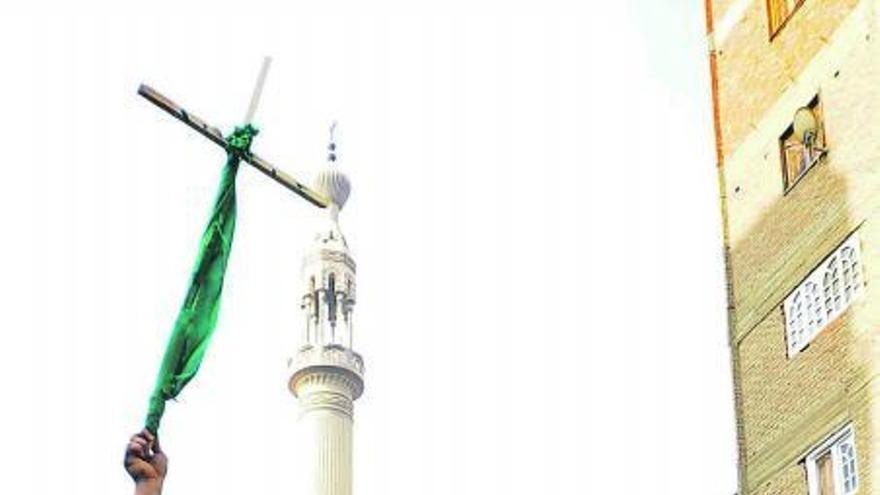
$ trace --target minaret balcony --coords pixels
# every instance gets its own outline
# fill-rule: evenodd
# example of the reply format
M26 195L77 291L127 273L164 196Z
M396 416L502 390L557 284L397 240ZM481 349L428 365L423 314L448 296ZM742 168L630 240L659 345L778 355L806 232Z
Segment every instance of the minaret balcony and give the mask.
M337 375L348 382L353 395L352 399L356 399L361 394L363 387L364 364L361 356L349 348L337 344L317 345L308 344L300 348L294 357L287 362L293 373L290 380L291 390L295 392L297 381L310 375Z

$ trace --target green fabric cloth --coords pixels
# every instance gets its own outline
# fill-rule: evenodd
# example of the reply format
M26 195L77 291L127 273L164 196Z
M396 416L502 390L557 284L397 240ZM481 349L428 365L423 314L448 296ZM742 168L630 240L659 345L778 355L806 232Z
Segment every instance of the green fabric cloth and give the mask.
M235 133L228 138L230 148L209 222L203 234L187 294L179 313L164 355L154 389L149 401L149 407L145 427L153 433L157 433L167 400L175 398L195 375L198 370L215 328L219 310L225 272L232 245L236 219L236 200L235 179L242 154L249 153L250 142L257 132L251 125L235 129Z

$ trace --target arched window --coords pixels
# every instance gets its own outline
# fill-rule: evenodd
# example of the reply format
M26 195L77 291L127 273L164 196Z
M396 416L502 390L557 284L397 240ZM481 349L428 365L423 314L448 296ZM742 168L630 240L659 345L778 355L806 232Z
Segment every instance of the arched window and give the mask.
M851 301L858 291L860 287L859 265L855 249L851 247L845 247L841 252L841 264L844 292L844 299L847 303Z
M827 325L844 312L860 293L864 283L864 277L861 271L858 237L854 234L848 238L802 281L786 298L783 303L789 358L801 350Z
M822 295L818 285L814 282L810 281L804 285L805 299L805 308L807 319L806 323L810 330L810 333L824 324L825 316L823 305Z
M801 349L803 340L804 326L802 295L801 291L797 290L791 297L786 309L788 342L790 353L793 354Z
M842 300L841 295L841 288L839 264L836 254L829 259L823 280L823 288L825 296L826 311L829 316L833 313L841 309Z
M839 446L844 487L844 493L850 493L854 492L857 485L857 479L855 461L854 443L852 438L848 438L841 442Z
M316 326L319 322L319 309L320 307L319 292L316 287L316 282L314 274L310 279L310 290L312 306L312 311L311 309L312 316Z
M335 284L335 274L330 272L328 279L328 286L326 298L327 300L328 314L328 318L331 324L331 327L335 327L337 312L337 294Z
M823 281L824 307L826 312L826 316L829 320L832 317L834 310L833 311L832 275L829 271L824 273Z
M809 452L804 460L807 476L808 494L813 495L832 493L846 495L851 495L857 492L859 482L856 461L856 454L855 433L852 425L846 425L821 443L816 446Z

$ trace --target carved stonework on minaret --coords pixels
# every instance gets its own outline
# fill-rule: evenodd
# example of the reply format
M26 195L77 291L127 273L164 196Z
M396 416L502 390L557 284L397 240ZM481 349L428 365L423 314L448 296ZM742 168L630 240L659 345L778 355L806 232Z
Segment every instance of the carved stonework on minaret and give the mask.
M305 440L304 448L313 449L309 454L310 464L302 467L306 493L318 495L351 495L351 486L353 402L362 394L364 366L361 356L353 351L354 333L354 309L356 298L356 265L338 223L338 214L348 198L350 187L347 177L335 168L328 167L317 176L313 187L331 201L308 253L304 258L302 268L302 292L300 303L302 327L299 345L290 361L291 375L288 388L300 401L300 424ZM331 161L335 161L335 144L331 144Z
M300 305L304 319L303 345L341 345L351 349L353 330L353 311L356 298L355 289L355 275L356 265L348 250L345 239L335 221L328 221L316 236L314 246L304 260L303 267L304 292Z

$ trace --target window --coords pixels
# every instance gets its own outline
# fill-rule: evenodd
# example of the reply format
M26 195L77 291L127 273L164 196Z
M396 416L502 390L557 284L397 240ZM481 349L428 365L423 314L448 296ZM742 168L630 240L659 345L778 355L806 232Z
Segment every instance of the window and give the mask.
M316 326L320 321L320 303L319 292L316 288L316 281L315 276L310 276L310 290L312 307L311 310L312 316Z
M796 10L806 0L767 0L767 4L769 28L771 38L777 34Z
M788 352L788 356L792 357L804 349L823 328L846 310L861 292L864 284L860 259L859 239L854 232L815 269L784 299L783 306Z
M815 448L805 457L809 495L850 495L855 493L858 486L854 437L852 425L847 425Z
M337 293L335 283L335 274L331 273L328 278L327 303L329 319L331 327L335 329L337 312L336 308L337 302Z
M799 142L794 133L794 125L789 126L780 138L781 157L784 191L788 192L806 173L811 167L820 161L825 154L825 138L823 114L818 95L805 107L812 111L817 123L817 132L809 145Z

